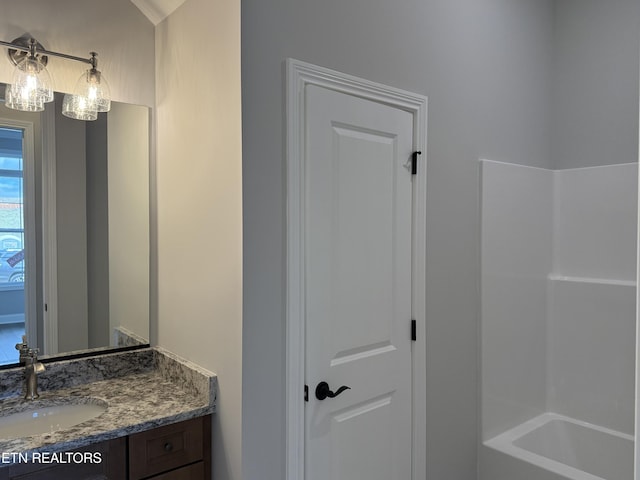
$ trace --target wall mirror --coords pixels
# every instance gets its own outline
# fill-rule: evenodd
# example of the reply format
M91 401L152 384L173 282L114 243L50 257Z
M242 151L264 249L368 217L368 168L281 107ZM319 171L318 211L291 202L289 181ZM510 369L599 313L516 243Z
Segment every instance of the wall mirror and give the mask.
M87 122L70 119L61 115L62 94L56 94L56 100L39 113L21 112L9 109L0 101L0 366L15 365L19 359L15 346L25 334L29 345L40 349L40 358L146 345L149 337L149 112L147 107L113 102L111 112L99 114L97 121ZM4 85L0 85L0 99L4 97Z

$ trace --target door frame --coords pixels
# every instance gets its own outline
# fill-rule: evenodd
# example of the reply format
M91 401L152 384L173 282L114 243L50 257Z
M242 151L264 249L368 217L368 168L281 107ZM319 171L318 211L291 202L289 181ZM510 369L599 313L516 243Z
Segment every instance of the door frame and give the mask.
M305 243L304 235L306 138L304 93L307 85L314 85L402 109L413 115L414 150L421 151L417 173L413 179L412 246L412 318L416 320L417 334L412 346L412 480L426 479L426 238L426 195L427 97L380 84L289 58L286 61L286 298L286 376L285 380L286 430L286 480L305 480L305 403L303 399L305 362L305 324L304 273Z
M37 346L37 313L38 307L36 303L37 266L36 241L36 202L35 153L35 128L33 122L10 118L0 118L0 125L7 127L23 130L22 150L23 164L23 172L24 238L23 248L26 252L24 266L26 280L23 285L25 298L25 309L24 316L26 341L31 345Z

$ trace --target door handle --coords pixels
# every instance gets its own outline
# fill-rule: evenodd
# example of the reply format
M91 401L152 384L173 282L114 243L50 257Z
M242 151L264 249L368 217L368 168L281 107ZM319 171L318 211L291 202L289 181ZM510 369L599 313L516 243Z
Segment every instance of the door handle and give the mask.
M319 400L323 400L328 397L333 398L339 395L346 390L351 388L347 386L341 386L335 393L330 390L328 383L323 381L318 384L315 391L316 398Z

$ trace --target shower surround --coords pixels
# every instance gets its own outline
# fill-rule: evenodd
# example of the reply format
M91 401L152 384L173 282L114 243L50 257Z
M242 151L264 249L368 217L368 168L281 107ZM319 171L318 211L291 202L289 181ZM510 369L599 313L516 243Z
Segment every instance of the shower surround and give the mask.
M633 467L635 348L636 253L638 165L634 163L562 170L551 170L485 160L481 161L482 327L482 441L480 455L482 480L510 480L514 478L596 480L628 480ZM603 460L612 445L618 460L608 463ZM551 455L544 445L555 445L554 450L563 454Z

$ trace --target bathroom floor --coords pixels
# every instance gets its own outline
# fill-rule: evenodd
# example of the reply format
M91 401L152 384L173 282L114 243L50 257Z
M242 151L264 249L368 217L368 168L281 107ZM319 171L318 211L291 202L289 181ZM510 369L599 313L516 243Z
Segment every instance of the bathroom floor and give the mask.
M18 353L15 349L15 345L21 342L22 335L24 335L25 329L24 323L12 324L0 325L0 364L15 363L18 361Z

